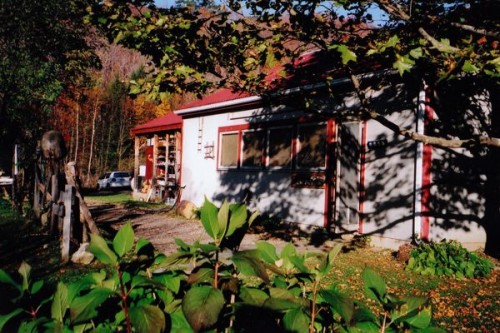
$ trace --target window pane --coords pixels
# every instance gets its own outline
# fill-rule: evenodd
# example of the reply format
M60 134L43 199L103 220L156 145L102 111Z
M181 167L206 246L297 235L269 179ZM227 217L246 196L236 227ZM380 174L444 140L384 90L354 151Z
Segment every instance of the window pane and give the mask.
M222 134L221 141L221 147L220 166L225 167L237 167L238 147L238 133L229 133L227 134Z
M299 126L299 150L297 156L297 163L300 168L317 168L325 166L326 144L326 125Z
M287 128L277 128L269 130L269 167L284 167L288 168L291 167L292 134L293 132L291 127Z
M263 167L263 152L265 141L264 131L260 130L261 131L248 131L243 133L243 151L242 166L247 167Z

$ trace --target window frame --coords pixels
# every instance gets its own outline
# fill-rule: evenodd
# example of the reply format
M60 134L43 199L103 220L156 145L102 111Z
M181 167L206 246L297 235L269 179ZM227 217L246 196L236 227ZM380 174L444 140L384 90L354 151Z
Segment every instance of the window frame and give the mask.
M328 144L329 137L328 130L328 121L322 121L320 122L308 122L300 123L296 125L295 139L296 141L294 149L294 169L298 171L325 171L327 166ZM325 137L323 150L324 152L324 162L322 166L316 166L312 167L310 166L301 166L299 162L299 155L302 147L300 137L301 133L300 129L305 127L322 127L325 131Z
M276 122L256 124L247 124L218 127L217 168L217 170L223 171L228 170L257 171L267 170L272 171L278 171L317 172L324 172L328 163L328 143L330 139L330 121L326 120L307 120L305 121L300 119L294 122L290 121L283 124ZM319 167L300 166L299 161L299 155L301 147L300 140L301 128L305 127L320 127L325 130L324 153L324 165ZM272 166L269 164L270 160L270 136L272 130L281 129L288 129L291 131L290 144L290 162L288 166ZM254 132L256 131L263 131L264 146L262 150L262 166L243 166L243 135L247 132ZM225 166L221 165L223 152L222 147L223 135L237 134L237 139L236 166Z
M266 156L265 167L270 170L292 170L294 166L294 141L296 138L296 125L290 124L291 125L274 126L270 126L266 129L267 135L266 150ZM270 165L270 157L271 159L270 153L271 131L274 130L286 129L289 128L291 133L290 140L290 157L289 155L290 160L289 165L285 166L280 165L274 166Z
M219 140L218 158L217 165L219 170L234 170L239 168L240 162L240 152L239 154L241 143L241 130L234 129L232 130L227 130L219 131ZM236 159L236 165L234 166L226 166L221 164L222 162L223 147L222 143L224 135L230 135L232 134L236 134L237 136Z
M238 163L239 161L239 168L243 170L262 170L267 168L266 161L267 163L266 153L266 149L268 144L266 132L266 128L249 128L245 129L240 129L240 136L239 147L240 145ZM249 133L250 132L262 132L263 146L261 152L262 153L261 158L261 166L251 166L243 165L244 161L244 143L243 141L245 133Z

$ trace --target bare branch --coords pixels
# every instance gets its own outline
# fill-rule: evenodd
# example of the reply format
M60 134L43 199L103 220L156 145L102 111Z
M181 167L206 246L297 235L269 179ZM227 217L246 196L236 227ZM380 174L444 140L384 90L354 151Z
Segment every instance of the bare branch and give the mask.
M468 139L449 139L421 134L401 127L383 116L374 110L370 108L365 93L361 88L361 84L358 77L351 73L350 78L361 104L361 109L364 115L378 122L396 134L400 135L417 142L421 142L427 145L431 145L436 147L449 148L469 148L480 146L496 147L500 149L500 138L497 138L484 136Z
M450 23L454 27L456 27L476 34L488 36L498 38L500 37L500 33L489 31L485 29L480 29L470 25L467 25L455 22Z
M418 30L421 35L428 41L431 43L434 48L441 52L452 53L457 53L461 50L458 48L456 48L452 46L444 44L438 41L427 33L421 26Z
M374 0L374 2L378 4L378 5L386 10L388 14L389 14L404 21L409 21L411 16L407 14L398 4L394 3L389 0Z

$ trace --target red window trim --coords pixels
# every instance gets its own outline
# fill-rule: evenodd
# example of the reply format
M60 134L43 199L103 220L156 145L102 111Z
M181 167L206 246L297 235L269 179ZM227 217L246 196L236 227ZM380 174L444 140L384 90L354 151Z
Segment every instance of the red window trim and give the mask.
M297 160L298 138L299 126L307 126L322 125L326 126L327 132L327 141L328 139L328 128L330 120L328 119L319 119L308 116L304 116L297 119L282 121L275 121L264 123L257 123L253 124L249 123L237 125L222 126L218 128L217 166L217 171L287 171L310 172L324 172L327 168L325 156L325 166L316 168L308 168L298 167ZM293 131L292 140L292 160L291 167L287 168L283 168L269 167L267 157L267 150L268 138L266 134L266 149L264 149L263 155L264 163L262 167L243 167L241 164L242 135L243 131L250 130L264 130L268 133L269 129L280 127L291 127ZM220 165L221 147L221 135L225 133L238 132L238 146L237 167L224 167ZM328 147L325 147L325 151L327 152Z

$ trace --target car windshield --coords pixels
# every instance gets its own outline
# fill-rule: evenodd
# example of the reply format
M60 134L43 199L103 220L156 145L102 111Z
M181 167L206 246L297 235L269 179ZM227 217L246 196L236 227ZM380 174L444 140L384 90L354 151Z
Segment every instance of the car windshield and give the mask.
M115 177L119 177L124 178L130 177L129 173L125 172L117 172L119 173L115 173Z

